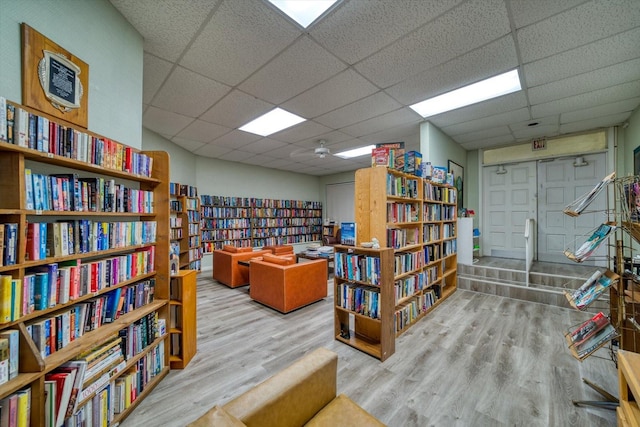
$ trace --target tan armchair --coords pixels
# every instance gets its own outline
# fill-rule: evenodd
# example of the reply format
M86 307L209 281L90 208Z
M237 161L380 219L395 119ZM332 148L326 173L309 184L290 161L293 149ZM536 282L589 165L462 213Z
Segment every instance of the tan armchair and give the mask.
M213 279L227 286L233 288L249 284L249 267L238 264L238 261L247 261L253 258L262 256L265 254L270 254L270 251L264 250L254 251L251 247L239 248L229 245L225 245L222 250L213 250Z
M322 236L323 246L332 246L338 244L340 244L341 236L341 231L342 230L338 229L335 236Z
M277 256L268 254L262 256L262 260L252 260L250 266L251 285L249 294L252 299L277 310L283 313L287 313L291 311L320 300L327 296L328 277L327 272L327 261L322 259L299 263L295 263L295 257Z

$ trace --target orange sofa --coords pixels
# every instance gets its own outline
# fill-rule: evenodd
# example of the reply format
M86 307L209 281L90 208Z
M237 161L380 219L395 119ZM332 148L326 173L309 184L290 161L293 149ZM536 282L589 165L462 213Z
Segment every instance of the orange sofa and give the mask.
M281 312L286 313L320 300L327 296L328 277L327 272L327 261L323 259L296 263L294 256L279 256L271 254L262 255L262 260L252 260L250 266L251 285L249 294L252 299Z
M213 250L213 278L219 282L232 288L247 285L249 284L249 268L238 264L238 261L247 261L253 258L272 253L268 250L262 250L254 251L251 247L239 248L228 245L224 245L222 250Z

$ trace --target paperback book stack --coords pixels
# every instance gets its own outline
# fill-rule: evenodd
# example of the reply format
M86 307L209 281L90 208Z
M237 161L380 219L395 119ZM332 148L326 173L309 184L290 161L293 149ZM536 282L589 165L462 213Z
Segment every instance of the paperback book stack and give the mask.
M609 318L600 312L591 318L575 327L568 330L565 337L572 355L576 358L581 361L590 355L611 340L617 337L618 333L610 322Z

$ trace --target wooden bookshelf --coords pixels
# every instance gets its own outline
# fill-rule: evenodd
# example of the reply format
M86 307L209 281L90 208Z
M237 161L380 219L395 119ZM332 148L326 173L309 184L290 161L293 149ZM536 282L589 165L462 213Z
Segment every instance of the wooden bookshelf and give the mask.
M169 371L169 353L168 334L160 332L162 323L169 323L169 155L165 152L136 150L32 109L9 102L8 104L33 116L37 124L40 117L47 119L57 136L64 139L44 144L39 134L30 142L28 135L23 145L0 140L0 224L17 223L16 264L0 266L0 273L17 281L16 289L31 289L23 285L34 271L54 264L61 270L63 262L79 260L80 266L73 265L78 275L82 265L96 263L110 266L111 275L88 277L84 283L97 287L84 289L67 301L60 297L51 299L46 308L38 310L23 306L22 298L16 299L17 307L10 320L0 324L0 332L12 329L19 331L19 375L0 385L0 400L26 387L31 391L30 414L31 426L44 426L45 402L44 375L144 318L153 319L154 325L148 326L154 335L147 346L126 361L127 369L141 359L153 355L153 366L147 365L150 374L134 405L120 413L114 423L125 418ZM145 281L152 285L152 301L133 309L73 338L67 335L61 340L47 342L51 351L45 355L31 335L34 323L55 321L81 305ZM59 209L78 195L65 186L57 196L58 209L32 207L26 191L34 191L32 179L30 186L25 170L48 176L55 174L77 174L78 178L100 178L122 191L106 201L102 199L92 211ZM53 228L54 223L67 224L66 254L54 256L56 250L48 239L47 250L32 259L28 258L28 224L47 223L45 229ZM114 258L123 260L128 257L138 260L135 268L125 269L126 262L120 263L117 276ZM149 201L147 208L133 205L137 193L133 190L144 192ZM99 234L82 235L84 224L107 232L101 238ZM125 370L114 374L111 380L116 380ZM68 209L76 208L72 203L66 205ZM106 245L95 249L100 241ZM113 207L118 199L121 207Z
M200 227L200 201L197 195L197 188L189 185L174 182L170 183L171 205L171 240L172 248L171 253L177 255L179 269L201 270L202 247L201 244L202 237Z
M322 235L322 206L320 202L310 201L269 199L202 195L201 200L202 224L202 240L204 252L209 253L216 249L221 249L225 245L232 245L238 247L260 247L270 245L278 245L321 241Z
M367 251L361 244L371 242L374 237L379 241L381 248L390 250L389 261L380 263L382 282L379 289L381 305L380 322L376 324L366 320L369 327L367 337L374 336L385 351L370 351L370 344L363 345L361 340L345 339L336 334L336 338L383 360L393 354L394 346L385 342L389 326L394 337L401 334L454 292L457 286L457 268L456 191L454 187L435 183L416 176L383 167L373 167L356 171L355 193L356 247L336 246L337 251ZM336 286L341 285L344 278L336 278ZM336 316L342 311L336 302ZM344 320L341 313L336 322ZM381 259L388 259L381 255Z
M181 270L176 275L172 275L170 283L170 302L171 322L169 326L169 330L171 345L170 365L172 369L182 369L186 367L197 351L197 330L196 315L197 309L196 282L197 272L193 270Z

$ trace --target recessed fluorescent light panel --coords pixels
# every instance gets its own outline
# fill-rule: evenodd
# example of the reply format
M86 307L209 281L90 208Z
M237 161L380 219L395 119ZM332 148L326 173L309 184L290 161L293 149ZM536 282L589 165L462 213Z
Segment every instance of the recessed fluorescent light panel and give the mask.
M299 24L305 29L328 9L338 1L336 0L268 0L275 6Z
M370 145L368 146L362 147L337 153L334 155L344 158L353 158L365 155L371 155L372 150L377 146L373 145Z
M279 108L275 108L275 109L255 119L239 128L239 130L252 133L263 136L267 136L297 124L306 120L306 119Z
M466 106L521 90L519 75L517 69L487 79L455 90L415 104L410 107L424 118Z

